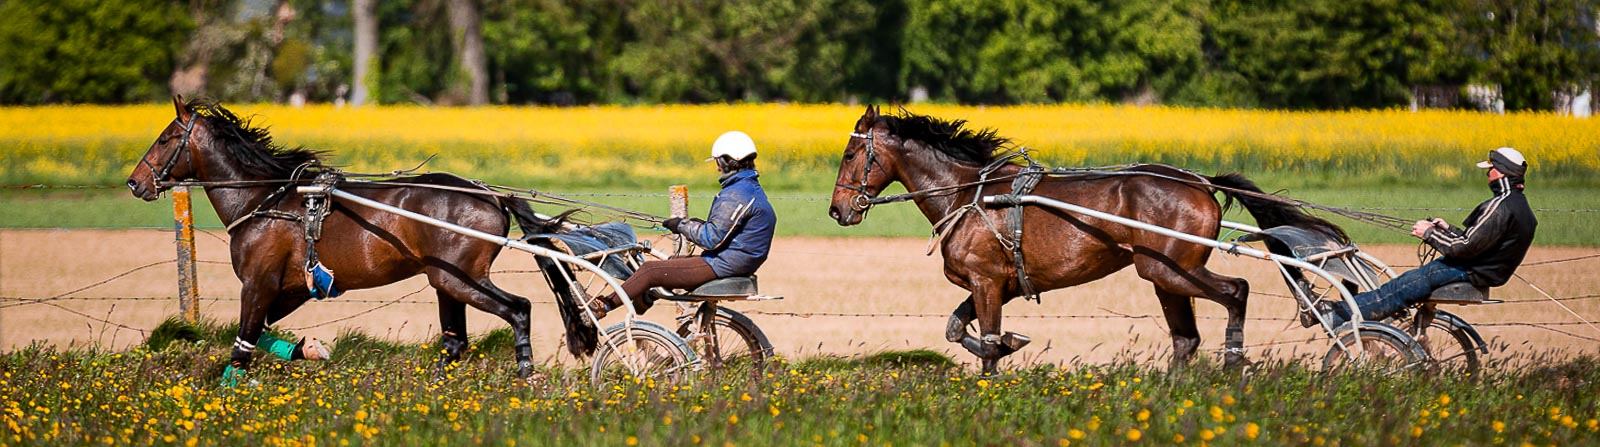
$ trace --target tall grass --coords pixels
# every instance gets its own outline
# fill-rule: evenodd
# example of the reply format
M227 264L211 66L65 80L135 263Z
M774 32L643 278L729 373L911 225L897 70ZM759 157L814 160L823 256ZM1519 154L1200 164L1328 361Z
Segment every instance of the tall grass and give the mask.
M515 379L508 346L473 352L444 380L435 382L430 349L348 332L335 341L337 357L324 363L288 362L262 357L250 375L256 386L217 388L228 342L172 344L161 350L142 348L120 352L35 347L0 355L0 441L9 445L115 444L380 445L937 445L949 444L1086 445L1143 443L1163 445L1502 445L1587 445L1600 441L1599 360L1589 356L1527 358L1521 367L1498 368L1481 375L1381 375L1357 368L1324 373L1297 363L1263 360L1242 374L1223 370L1206 360L1171 373L1130 361L1104 365L1023 364L994 377L979 376L936 353L914 352L785 361L757 376L734 371L708 373L684 383L616 383L597 389L588 385L581 369L550 365L533 385Z

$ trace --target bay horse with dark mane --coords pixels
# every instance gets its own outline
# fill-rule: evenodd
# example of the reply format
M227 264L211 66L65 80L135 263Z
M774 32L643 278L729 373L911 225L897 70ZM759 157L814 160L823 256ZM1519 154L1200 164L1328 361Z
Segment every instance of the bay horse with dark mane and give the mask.
M316 151L277 146L266 132L215 103L196 101L185 103L175 97L176 118L158 136L126 181L133 195L147 201L156 200L167 182L192 179L207 183L205 191L231 237L230 254L234 272L242 283L238 336L224 380L248 368L256 342L265 328L296 310L312 297L306 278L306 206L295 192L298 176L309 170L305 180L326 169ZM467 345L466 305L502 318L513 328L518 373L526 379L533 374L530 337L530 301L497 287L489 278L489 269L502 247L384 211L344 204L332 198L316 248L321 262L336 274L334 289L351 290L379 287L422 273L437 292L443 351L439 359L439 368L457 360ZM450 174L426 174L388 181L340 184L340 188L354 194L490 234L507 235L513 218L525 233L545 233L557 228L560 219L540 219L523 200L463 191L484 189L480 184ZM562 310L576 319L576 309Z
M1021 166L1003 162L989 177L1006 181L980 182L980 170L997 161L999 149L1010 142L990 129L975 131L963 127L965 120L946 121L903 111L897 116L882 115L871 105L857 121L843 155L829 213L842 227L860 223L877 195L893 182L901 182L926 218L944 235L940 246L946 279L971 293L952 314L946 338L960 344L980 358L984 372L994 372L998 361L1028 343L1026 336L1001 332L1002 305L1025 293L1005 230L1008 211L993 207L974 208L981 183L984 196L1009 194ZM1249 286L1245 280L1216 274L1204 267L1212 248L1106 221L1049 208L1029 206L1022 210L1024 273L1037 293L1091 282L1132 265L1141 278L1152 283L1172 335L1174 368L1191 360L1200 343L1191 297L1207 298L1220 304L1228 311L1225 365L1236 368L1243 365L1243 330ZM1256 192L1261 190L1240 174L1207 177L1166 165L1136 165L1121 171L1044 176L1031 193L1207 238L1217 238L1225 205L1218 202L1211 185ZM1230 200L1240 200L1262 228L1290 224L1325 231L1347 240L1335 225L1288 205L1220 189ZM980 335L975 339L966 328L976 318Z

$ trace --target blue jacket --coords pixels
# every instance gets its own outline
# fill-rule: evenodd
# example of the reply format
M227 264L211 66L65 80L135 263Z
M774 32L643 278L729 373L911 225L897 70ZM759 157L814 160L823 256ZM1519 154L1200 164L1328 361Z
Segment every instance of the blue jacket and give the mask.
M678 232L705 250L701 255L719 277L747 276L755 273L768 257L776 223L776 216L766 195L757 180L759 173L754 170L746 170L725 175L721 180L722 189L713 200L707 222L694 218L679 223Z

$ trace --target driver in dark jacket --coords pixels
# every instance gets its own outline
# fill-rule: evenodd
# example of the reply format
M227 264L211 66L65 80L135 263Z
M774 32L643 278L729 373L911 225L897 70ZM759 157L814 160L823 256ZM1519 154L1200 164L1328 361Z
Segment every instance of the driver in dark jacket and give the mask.
M755 169L756 149L752 139L741 131L731 131L720 136L713 145L711 161L717 162L722 189L713 200L708 220L671 218L662 225L704 249L700 256L682 257L645 263L621 285L641 314L650 307L650 299L639 299L652 287L691 289L717 278L752 275L767 260L776 224L776 216L758 180L759 173ZM599 318L622 304L620 298L614 293L592 300L588 306Z
M1463 223L1465 230L1451 227L1441 219L1417 221L1411 233L1439 251L1442 257L1403 274L1372 291L1354 296L1366 320L1381 320L1429 297L1434 290L1449 283L1468 281L1479 287L1498 287L1508 282L1522 261L1531 244L1538 223L1523 193L1525 175L1528 165L1522 154L1511 148L1500 148L1489 152L1489 159L1476 165L1486 169L1490 189L1495 195L1474 209ZM1318 311L1336 327L1343 324L1352 317L1345 302L1322 301L1317 303Z

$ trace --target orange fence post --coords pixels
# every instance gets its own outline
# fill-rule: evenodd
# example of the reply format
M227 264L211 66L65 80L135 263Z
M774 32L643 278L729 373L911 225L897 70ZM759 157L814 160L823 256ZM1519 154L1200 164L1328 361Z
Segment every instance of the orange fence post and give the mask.
M669 217L681 218L686 218L688 214L688 191L686 185L672 185L669 190ZM686 254L687 245L683 237L674 237L674 254L679 255Z
M199 314L198 289L195 260L196 256L193 222L193 218L189 188L183 185L172 189L174 206L179 298L180 312L186 322L198 322Z

